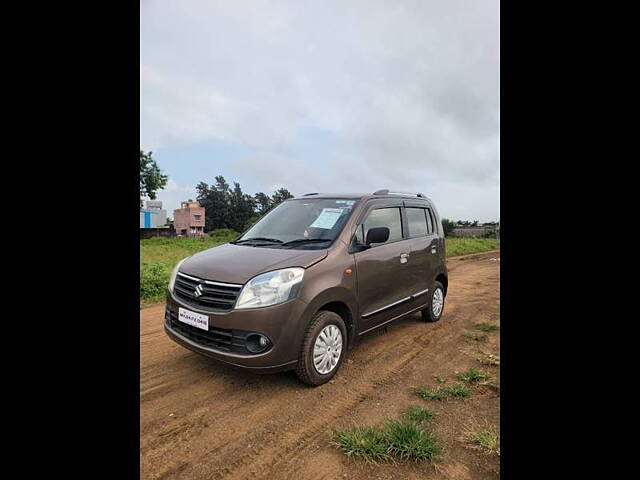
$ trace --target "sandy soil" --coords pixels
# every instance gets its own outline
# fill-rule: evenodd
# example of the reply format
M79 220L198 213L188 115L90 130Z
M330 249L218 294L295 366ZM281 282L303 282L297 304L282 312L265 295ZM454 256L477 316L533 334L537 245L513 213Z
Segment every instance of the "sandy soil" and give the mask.
M300 383L293 372L268 375L258 375L231 368L186 350L170 340L162 329L164 303L141 310L141 413L141 478L146 479L358 479L493 479L499 477L499 457L471 449L462 439L462 431L473 421L499 425L499 367L482 365L478 360L490 354L499 357L499 330L488 333L485 341L472 341L465 334L480 333L473 325L479 322L499 323L499 251L448 259L450 285L442 320L433 324L423 323L417 313L406 317L389 328L365 337L349 354L341 369L331 382L314 389ZM430 427L439 435L445 454L436 465L401 462L394 465L371 465L347 457L330 444L329 431L337 427L380 424L387 417L399 417L409 405L421 405L434 409L437 414ZM426 402L410 392L416 385L437 386L436 376L447 377L447 384L453 383L455 373L473 366L491 374L489 385L475 387L468 399L443 402Z

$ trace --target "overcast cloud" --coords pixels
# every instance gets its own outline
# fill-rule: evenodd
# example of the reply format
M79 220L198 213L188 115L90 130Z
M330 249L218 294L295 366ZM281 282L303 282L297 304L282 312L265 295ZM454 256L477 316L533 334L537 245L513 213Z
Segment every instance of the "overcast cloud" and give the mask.
M184 1L141 1L140 120L140 148L154 151L154 156L172 182L159 196L169 211L177 207L179 201L195 196L194 186L201 180L211 184L218 173L240 182L246 193L269 192L283 185L296 194L311 192L372 192L380 188L424 193L433 199L444 217L485 221L499 219L499 66L499 2L494 0L384 1Z

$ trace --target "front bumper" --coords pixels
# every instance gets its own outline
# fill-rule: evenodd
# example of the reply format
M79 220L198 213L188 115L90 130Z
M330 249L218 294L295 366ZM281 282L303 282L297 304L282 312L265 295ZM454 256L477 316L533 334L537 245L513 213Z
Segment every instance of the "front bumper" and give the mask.
M193 351L232 365L265 373L293 369L296 365L304 333L306 304L300 300L294 299L278 305L256 309L237 310L221 313L205 312L176 299L169 291L167 297L164 327L166 334L179 344ZM210 329L219 329L247 331L260 333L269 338L272 344L266 352L255 354L243 354L206 346L171 327L170 314L177 318L179 307L208 315Z

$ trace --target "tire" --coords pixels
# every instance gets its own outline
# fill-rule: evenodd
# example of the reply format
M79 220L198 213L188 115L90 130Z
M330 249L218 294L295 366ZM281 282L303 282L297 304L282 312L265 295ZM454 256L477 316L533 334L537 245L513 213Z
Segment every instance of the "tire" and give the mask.
M347 331L343 319L336 313L329 311L319 311L313 317L306 331L303 341L296 368L296 373L300 380L308 385L319 386L331 380L339 369L346 354L347 342ZM318 342L319 347L326 345L327 349L327 354L318 360L327 360L325 366L318 369L314 363L314 350L316 342L324 330L324 335ZM336 363L336 348L338 336L337 330L340 334L340 345L339 356ZM325 373L320 372L326 369L331 369ZM334 334L333 338L329 338L328 334Z
M430 294L428 304L426 308L421 311L422 319L427 322L437 322L441 318L444 311L445 291L443 285L438 281L434 282L434 287ZM434 298L439 290L441 297L441 306L438 313L438 308L436 308L436 312L434 314ZM435 305L437 307L438 303L437 301Z

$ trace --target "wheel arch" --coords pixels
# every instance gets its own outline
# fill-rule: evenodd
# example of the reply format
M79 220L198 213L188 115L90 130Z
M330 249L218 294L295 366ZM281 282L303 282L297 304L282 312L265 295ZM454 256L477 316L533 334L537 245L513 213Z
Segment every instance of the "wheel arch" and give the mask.
M443 285L444 289L444 294L446 298L448 287L448 278L446 274L442 273L440 273L436 278L435 280L439 282Z
M309 324L314 315L319 311L324 310L332 311L338 315L344 320L347 330L348 340L347 344L349 348L353 345L356 335L358 312L356 299L350 291L340 288L332 288L321 293L314 298L308 305L305 326Z
M340 316L344 320L347 330L348 340L347 338L348 345L351 345L352 340L354 336L355 329L354 328L353 315L347 304L341 301L333 301L320 307L318 311L324 310L333 312Z

